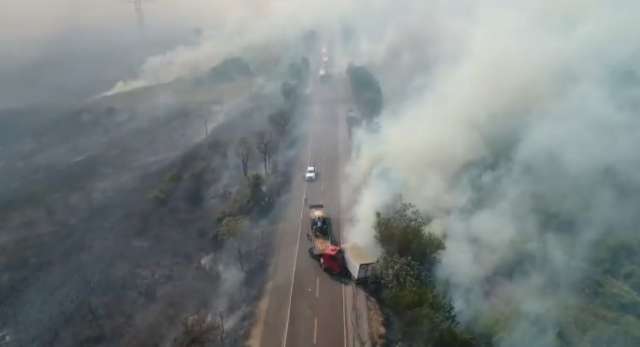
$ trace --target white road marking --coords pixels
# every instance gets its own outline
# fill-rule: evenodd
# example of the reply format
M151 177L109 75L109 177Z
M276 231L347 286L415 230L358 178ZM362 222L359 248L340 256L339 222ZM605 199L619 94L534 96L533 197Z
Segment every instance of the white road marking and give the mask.
M343 316L343 325L344 327L343 329L344 345L342 346L347 347L347 327L346 315L345 296L345 287L346 286L342 285L342 294L343 302L342 300Z
M344 130L344 119L338 115L338 135L337 142L338 148L338 182L341 182L340 178L343 173L340 169L343 163L342 160L342 137ZM345 287L346 286L342 285L343 327L344 347L347 347L347 332L348 326L346 317L347 313L346 305L345 301L346 297L345 292ZM341 190L338 195L340 211L344 211L342 204ZM343 227L343 220L341 217L340 222L340 235L342 241Z
M317 342L317 333L318 321L316 316L314 319L314 326L313 341L314 346Z
M319 277L316 276L316 289L315 294L316 298L319 298Z
M325 168L327 167L326 162L326 155L322 155L321 160L321 162ZM320 187L321 193L324 193L324 182L327 180L323 179L320 183Z
M292 301L293 292L295 280L295 272L297 264L297 255L299 251L300 241L300 237L302 230L302 222L306 199L307 191L307 184L304 184L304 188L303 193L299 224L297 231L297 241L295 249L294 258L294 262L292 270L290 293L286 319L285 326L283 334L282 346L286 347L287 343L288 328L290 320ZM308 146L307 161L308 163L310 160L311 152L312 136L312 132L310 131Z

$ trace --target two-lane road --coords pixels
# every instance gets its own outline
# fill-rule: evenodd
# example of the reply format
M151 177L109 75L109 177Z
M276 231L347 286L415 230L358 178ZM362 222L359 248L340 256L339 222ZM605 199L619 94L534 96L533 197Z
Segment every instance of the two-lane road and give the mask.
M343 163L343 151L346 140L344 96L345 83L343 79L334 78L323 81L314 81L308 109L306 142L296 165L296 171L300 174L294 176L289 206L284 213L275 246L275 257L270 270L270 279L259 307L255 326L250 341L250 346L279 347L301 347L308 346L347 347L348 337L344 287L321 270L317 262L308 256L309 241L304 237L309 227L308 204L322 203L332 220L333 231L339 241L342 235L341 224L340 187ZM316 182L303 182L302 177L307 164L317 166L318 176Z

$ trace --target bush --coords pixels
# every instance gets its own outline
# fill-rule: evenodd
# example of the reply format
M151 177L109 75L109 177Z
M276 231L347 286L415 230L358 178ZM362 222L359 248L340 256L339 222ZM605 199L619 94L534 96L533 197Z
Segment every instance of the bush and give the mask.
M282 83L281 88L281 93L285 101L286 106L287 105L294 105L298 96L297 93L298 93L297 89L296 84L293 83L288 81L286 81Z
M237 216L230 216L223 219L219 233L219 239L227 240L238 237L247 227L247 221L245 217Z
M186 203L195 208L197 207L201 207L205 199L203 191L204 171L198 171L189 176L189 178L186 182L186 185L184 193L184 198Z
M286 135L292 120L292 112L285 110L279 110L269 115L268 119L271 126L278 135L282 137Z
M445 294L439 293L430 279L440 253L445 247L444 242L440 237L426 230L429 220L421 215L414 205L401 202L386 214L376 213L375 231L377 239L383 249L383 255L378 263L377 270L373 278L374 287L384 307L388 308L397 320L397 328L399 340L409 346L473 346L475 342L473 338L458 326L453 306Z
M376 78L366 67L350 65L347 69L347 74L349 78L352 92L355 102L364 118L371 121L381 113L383 106L383 96L379 81Z
M396 255L384 255L378 262L377 270L375 275L375 279L382 287L388 291L395 291L396 289L415 288L420 285L420 279L419 264L408 258L403 258Z
M224 333L223 326L217 321L210 320L203 314L199 314L187 317L183 321L182 326L182 330L179 336L174 339L173 346L178 347L199 347L214 346L221 342Z
M387 215L377 213L375 225L376 239L382 246L386 255L409 258L417 262L426 272L430 274L437 261L439 253L445 248L444 241L439 237L430 232L424 232L429 221L419 213L415 206L405 203L401 203Z
M148 198L154 201L155 204L159 206L165 206L169 203L171 193L174 189L176 185L180 183L182 179L182 175L178 173L172 173L165 178L160 187L155 189L148 194Z
M231 82L241 78L249 77L253 76L253 72L249 64L243 59L239 57L234 57L226 59L211 69L206 77L206 81L213 83L220 83Z
M148 196L151 200L153 200L156 205L161 206L166 206L168 202L168 195L167 193L164 189L160 188L152 191Z

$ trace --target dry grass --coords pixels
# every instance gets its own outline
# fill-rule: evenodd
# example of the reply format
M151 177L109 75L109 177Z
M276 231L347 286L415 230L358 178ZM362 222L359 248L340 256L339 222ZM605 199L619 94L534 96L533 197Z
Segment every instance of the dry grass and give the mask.
M367 310L368 314L369 326L370 340L373 347L380 347L385 345L386 330L384 326L384 317L382 312L378 304L375 299L367 295Z
M222 322L214 319L202 313L186 317L182 323L182 330L179 336L174 339L173 347L201 347L212 346L223 342L224 334L224 328Z

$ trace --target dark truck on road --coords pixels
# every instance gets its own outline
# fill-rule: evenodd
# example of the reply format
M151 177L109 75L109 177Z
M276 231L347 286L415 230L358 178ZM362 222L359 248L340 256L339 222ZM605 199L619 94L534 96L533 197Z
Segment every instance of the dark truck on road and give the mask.
M309 205L310 213L310 231L306 236L312 243L312 247L309 248L309 253L311 257L319 261L322 269L327 272L333 275L344 275L346 271L345 263L342 255L342 251L340 247L334 243L329 217L325 213L323 204Z
M369 255L365 249L354 243L345 244L341 246L335 241L331 226L331 220L327 215L322 204L309 205L310 213L310 230L306 237L312 242L312 247L308 248L310 256L319 262L322 269L329 274L345 278L351 278L357 282L368 278L371 274L376 258Z

